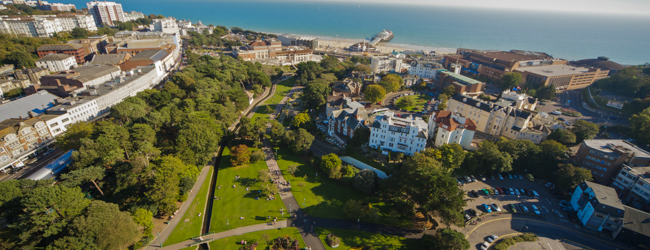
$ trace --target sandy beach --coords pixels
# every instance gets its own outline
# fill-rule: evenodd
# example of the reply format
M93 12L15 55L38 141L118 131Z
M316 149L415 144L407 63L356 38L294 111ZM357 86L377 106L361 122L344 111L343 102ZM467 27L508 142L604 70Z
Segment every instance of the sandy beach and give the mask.
M423 46L404 44L396 44L388 42L389 43L381 43L374 47L376 47L380 54L388 54L394 51L398 52L405 51L424 51L426 52L435 51L440 54L456 54L456 48L435 47L431 46ZM366 39L355 39L321 36L301 35L297 36L312 37L318 38L319 42L319 48L323 50L342 50L348 48L354 44L365 41L370 42ZM282 35L284 34L278 33L274 33L277 35Z

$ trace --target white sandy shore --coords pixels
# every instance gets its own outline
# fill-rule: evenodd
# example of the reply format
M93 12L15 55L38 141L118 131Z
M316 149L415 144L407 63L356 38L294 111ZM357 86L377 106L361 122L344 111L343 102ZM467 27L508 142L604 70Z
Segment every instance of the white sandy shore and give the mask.
M404 51L423 51L427 52L434 51L441 54L456 54L456 48L435 47L429 46L423 46L404 44L398 44L387 42L389 43L381 43L375 46L382 54L386 54L395 51L399 52ZM319 42L319 47L322 49L330 48L335 49L346 49L354 44L365 41L370 42L366 39L354 39L322 36L300 35L298 36L313 37L318 38ZM273 33L277 35L281 35L285 33Z

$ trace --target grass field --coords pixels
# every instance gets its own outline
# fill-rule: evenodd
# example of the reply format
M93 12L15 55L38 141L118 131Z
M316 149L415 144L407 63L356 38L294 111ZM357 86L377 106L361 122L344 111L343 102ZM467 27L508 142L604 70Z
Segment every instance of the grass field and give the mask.
M316 176L317 170L310 166L303 164L302 159L296 155L284 146L283 148L276 148L278 153L278 165L283 172L284 178L291 182L292 192L298 203L305 212L313 216L325 218L348 219L343 212L342 207L347 201L352 199L364 201L379 209L380 213L380 219L375 223L408 227L412 225L411 221L407 218L398 217L392 220L387 217L392 208L375 197L363 193L354 188L336 180L329 179L321 173ZM299 167L295 177L286 171L287 167L291 165L298 165ZM297 184L304 181L305 187L301 189ZM368 221L362 217L361 221Z
M349 156L380 170L384 172L388 175L392 174L393 170L390 168L382 166L382 163L381 163L377 161L376 160L364 155L361 151L357 151L353 154L349 155Z
M199 236L201 233L201 228L204 217L203 216L199 217L197 213L203 213L206 205L208 191L210 187L210 182L212 178L213 170L212 166L205 166L210 168L208 174L194 200L185 202L191 202L190 206L179 223L177 225L164 243L164 245L169 245L177 243ZM184 221L189 218L189 223Z
M404 96L396 100L395 103L400 109L405 109L411 111L421 111L423 106L430 100L431 100L431 97L424 95L410 95L408 96ZM415 105L406 107L400 106L398 105L399 101L405 98L409 98L413 100L414 100Z
M292 77L284 81L278 83L276 89L276 91L272 98L268 99L264 104L278 104L282 100L295 84L295 79L296 78Z
M262 235L265 234L269 236L269 242L279 237L288 235L296 238L299 242L301 249L306 246L302 238L297 229L293 227L278 229L271 230L267 230L243 234L244 235L233 236L215 240L209 243L211 249L228 250L237 250L244 246L239 243L243 240L248 241L248 244L255 242L259 242L257 248L262 250L266 249L270 249L270 246L266 244L265 240L262 239Z
M267 201L264 196L257 193L261 190L261 183L253 181L258 178L258 171L268 169L264 161L260 161L256 163L243 166L232 167L230 163L230 152L229 148L225 148L221 158L215 191L215 196L221 197L221 200L215 200L213 206L210 231L217 232L225 231L239 227L269 222L276 216L280 221L281 213L280 208L287 210L277 194L278 199ZM236 175L240 176L239 180L234 179ZM250 187L250 191L246 191L246 187ZM271 216L271 220L267 219L267 216ZM221 190L216 188L221 185ZM244 217L243 221L239 217ZM258 200L254 199L259 196ZM236 184L236 188L232 187Z
M316 231L326 249L335 249L330 247L326 239L328 234L332 233L340 238L340 243L338 249L349 249L353 247L367 245L373 247L373 249L423 249L424 247L419 239L408 239L401 237L389 235L378 234L360 231L317 227ZM384 246L388 246L388 248L384 248Z
M251 119L251 121L257 118L261 118L266 119L268 120L269 116L274 113L275 109L278 106L275 104L263 104L265 105L260 105L260 106L254 114Z

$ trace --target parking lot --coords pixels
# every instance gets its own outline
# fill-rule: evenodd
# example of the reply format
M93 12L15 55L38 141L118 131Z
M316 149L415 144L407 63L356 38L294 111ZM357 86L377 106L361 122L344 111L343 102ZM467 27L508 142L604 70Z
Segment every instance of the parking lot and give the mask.
M461 187L465 191L467 202L466 210L473 209L477 212L477 216L472 218L472 221L476 219L482 220L482 214L487 213L482 204L490 205L494 203L502 211L497 211L492 207L490 207L492 213L498 213L513 212L509 205L512 204L518 214L522 213L550 220L566 223L571 223L569 220L569 214L560 207L559 202L550 192L549 188L545 187L543 183L529 180L524 176L523 179L515 178L509 180L507 174L502 175L505 179L501 180L496 175L493 181L488 175L485 181L481 181L480 177L476 176L477 181L465 184ZM482 189L497 189L497 187L501 189L513 189L535 191L540 196L536 197L523 194L502 194L504 193L486 195ZM534 212L533 205L538 208L539 214ZM479 196L474 196L471 191L476 191ZM524 211L527 208L528 212Z

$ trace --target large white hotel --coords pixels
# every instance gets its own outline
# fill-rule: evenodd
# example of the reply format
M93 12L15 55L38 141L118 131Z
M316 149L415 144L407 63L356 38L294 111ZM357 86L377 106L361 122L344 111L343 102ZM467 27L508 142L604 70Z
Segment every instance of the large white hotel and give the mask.
M370 127L371 133L369 140L369 147L378 148L385 151L401 152L408 155L412 155L425 149L428 137L428 123L418 117L414 118L410 116L405 118L396 117L393 112L387 111L382 115L377 117L374 122Z

